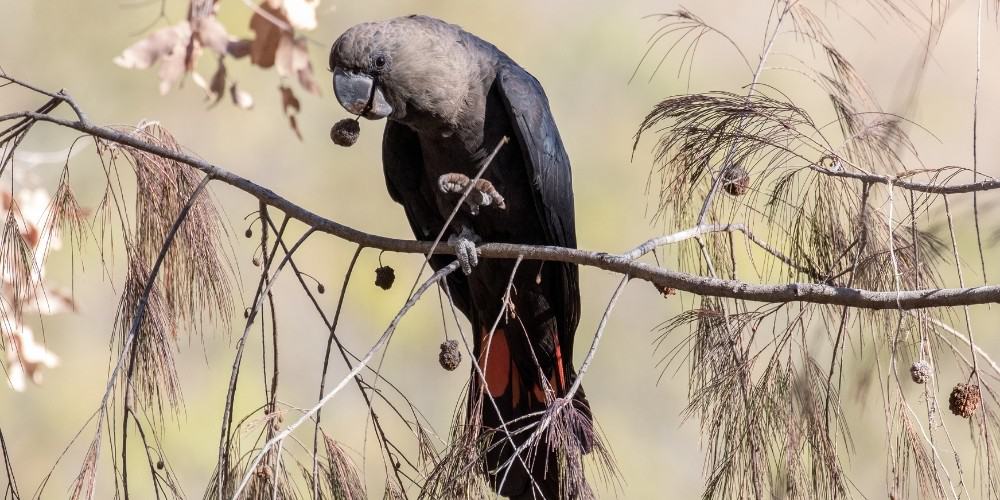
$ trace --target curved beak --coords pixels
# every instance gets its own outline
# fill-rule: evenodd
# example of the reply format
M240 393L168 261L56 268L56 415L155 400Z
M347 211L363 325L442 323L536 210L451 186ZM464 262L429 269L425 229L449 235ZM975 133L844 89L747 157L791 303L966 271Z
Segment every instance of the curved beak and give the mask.
M368 75L346 71L337 66L334 70L333 85L335 95L342 106L350 113L356 115L361 115L371 120L376 120L387 117L393 112L393 108L386 100L382 91Z

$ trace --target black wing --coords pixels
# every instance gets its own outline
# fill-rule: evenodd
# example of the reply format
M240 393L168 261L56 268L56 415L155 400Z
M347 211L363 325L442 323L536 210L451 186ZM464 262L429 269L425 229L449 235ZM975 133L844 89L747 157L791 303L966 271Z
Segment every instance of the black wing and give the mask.
M422 152L417 134L406 126L390 120L386 123L383 140L383 167L387 188L391 198L403 206L408 220L415 237L419 240L432 240L444 225L444 220L436 209L434 200L429 197L434 195L426 192L422 182L424 171ZM472 318L471 305L468 301L469 293L467 279L460 273L451 273L448 278L448 285L454 302L467 317ZM445 255L435 255L430 258L431 267L437 270L449 264L455 258Z
M550 110L548 100L539 82L522 68L509 59L503 62L497 76L502 96L518 142L521 146L525 167L532 184L534 201L548 244L576 248L574 207L571 170L569 160ZM546 266L557 266L562 284L562 324L560 342L571 355L573 336L579 320L580 303L577 267L573 264L551 263Z

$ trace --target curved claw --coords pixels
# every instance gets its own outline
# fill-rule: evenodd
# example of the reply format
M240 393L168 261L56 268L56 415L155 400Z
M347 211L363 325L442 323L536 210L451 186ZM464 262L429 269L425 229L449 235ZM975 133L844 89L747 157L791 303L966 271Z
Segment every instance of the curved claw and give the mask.
M459 173L448 173L440 176L438 180L438 186L441 192L447 194L463 194L471 183L473 187L465 201L470 213L477 215L481 207L494 206L502 210L506 209L505 199L496 189L491 182L485 179L479 179L474 182L466 175Z
M502 210L506 210L506 205L505 200L501 194L496 189L492 183L484 179L479 179L475 184L475 190L481 194L485 201L482 205L484 206L492 204Z
M474 239L479 239L469 230L463 227L463 231L458 235L453 235L449 237L449 244L455 248L457 258L464 275L471 275L472 269L478 265L478 251Z
M446 194L453 193L462 193L469 184L470 180L466 175L459 173L448 173L440 176L438 180L439 188L441 192Z

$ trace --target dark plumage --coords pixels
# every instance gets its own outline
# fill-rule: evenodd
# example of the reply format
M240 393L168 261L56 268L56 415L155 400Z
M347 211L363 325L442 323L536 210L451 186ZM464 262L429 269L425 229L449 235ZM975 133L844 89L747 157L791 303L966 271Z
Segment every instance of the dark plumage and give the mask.
M448 229L448 236L471 230L483 241L576 247L573 198L570 165L544 93L538 81L499 49L454 25L421 15L357 25L343 34L333 45L330 60L337 99L351 112L372 119L387 118L383 146L384 174L390 197L402 205L416 238L426 240L435 238L458 199L449 183L439 183L441 176L457 173L472 178L504 135L510 138L486 171L483 191L494 190L503 206L464 207ZM573 341L579 318L580 300L576 265L523 261L514 279L512 312L504 313L491 340L487 335L503 307L503 296L513 269L514 261L483 259L469 276L452 274L447 282L455 302L473 326L476 355L485 372L486 388L474 371L469 408L482 408L482 422L486 428L499 429L501 424L545 409L553 398L564 395L577 377L573 365ZM559 498L573 493L559 491L561 474L544 438L530 458L530 472L515 461L499 493L515 498ZM512 456L508 439L497 432L483 468L494 488L499 488L503 475L489 473ZM471 404L482 391L496 400L500 416L488 401L479 406ZM589 418L589 406L581 389L573 402ZM529 416L507 426L512 432L538 419ZM438 256L431 259L435 269L448 264L454 257ZM531 432L521 432L512 438L519 445ZM590 449L590 438L580 437L584 453Z

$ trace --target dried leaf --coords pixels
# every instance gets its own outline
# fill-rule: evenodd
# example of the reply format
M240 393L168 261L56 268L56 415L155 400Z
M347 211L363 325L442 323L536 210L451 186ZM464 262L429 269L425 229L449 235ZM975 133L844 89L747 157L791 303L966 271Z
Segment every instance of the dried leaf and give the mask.
M230 93L233 103L237 106L243 109L252 109L254 102L253 97L247 92L239 88L235 82L230 87Z
M301 109L299 101L290 87L284 86L280 86L279 88L281 95L283 111L288 115L298 113Z
M70 294L64 290L60 289L51 289L42 284L31 294L30 300L24 305L24 312L37 312L43 315L52 315L77 311L77 307L75 302Z
M162 58L158 75L160 79L159 89L160 95L166 95L176 83L182 79L188 68L188 55L184 47L179 47L169 54Z
M252 41L247 39L238 39L230 35L222 24L215 16L209 16L196 19L192 21L192 28L197 39L202 45L211 49L220 55L229 55L235 58L240 58L249 54Z
M186 20L175 25L158 30L127 48L113 60L115 64L125 68L136 69L147 69L159 61L160 67L158 74L161 81L159 87L160 93L165 94L182 78L185 73L193 67L193 63L199 51L197 44L193 44L191 26Z
M281 93L282 105L283 110L288 119L290 127L297 136L299 140L304 140L297 123L296 115L297 115L301 108L300 102L295 95L291 88L283 85L279 87Z
M311 30L315 29L317 25L316 10L319 4L319 0L284 0L284 10L291 25L296 29Z
M288 24L288 19L278 6L274 6L266 0L257 8L250 21L250 29L256 34L250 46L250 57L252 63L262 68L269 68L275 64L275 54L283 36L285 36L284 30L271 20L275 20Z
M252 40L246 39L241 39L232 42L227 45L227 53L234 58L241 58L250 54L252 44Z
M42 315L52 315L76 311L77 307L71 295L66 290L49 288L46 284L39 282L34 284L34 288L25 292L18 294L14 283L6 282L0 288L0 297L8 304L18 303L17 315L29 312L36 312Z
M221 99L225 92L227 72L222 58L220 57L217 70L213 75L210 85L208 89L213 99L212 105L218 103Z
M278 73L281 77L296 77L303 88L310 93L319 95L319 87L314 80L312 64L309 58L307 41L303 39L296 39L285 33L280 40L275 56L275 66Z
M318 96L320 93L320 88L313 77L313 74L311 66L306 70L301 70L297 72L298 79L300 84L304 89L313 94Z
M187 20L175 25L160 29L125 49L121 54L113 59L114 63L122 67L132 69L145 69L150 67L158 61L174 52L176 48L185 46L191 37L191 28Z
M52 200L48 192L43 188L29 189L25 188L18 191L16 198L16 214L22 225L22 233L31 246L36 249L36 265L40 267L43 263L45 254L49 250L58 250L61 246L61 241L56 231L42 230L46 222L50 205Z
M230 36L224 27L215 16L209 16L207 17L202 17L192 20L192 29L195 35L202 45L211 49L221 55L228 53L228 45L237 40Z
M191 77L205 92L205 101L212 101L208 106L210 108L218 103L226 93L226 68L225 59L219 55L219 66L215 69L215 73L213 73L211 82L206 81L204 77L197 73L192 73Z
M292 54L292 66L298 79L299 83L306 91L316 95L320 95L320 89L314 78L313 68L308 56L308 50L306 40L302 39L295 44Z
M192 72L191 76L192 80L198 87L202 89L208 94L207 98L211 97L210 95L209 84L207 80L198 72Z
M274 56L274 65L278 75L283 78L291 76L294 72L293 61L293 52L295 49L295 43L294 38L290 34L282 33L279 40Z
M35 343L31 329L23 325L12 325L5 321L7 340L6 354L8 381L11 387L16 391L21 392L26 389L26 383L28 379L37 384L42 382L41 368L51 368L57 366L59 362L59 358L43 345Z
M295 115L289 115L288 118L290 127L296 135L299 140L302 141L303 137L299 128L297 124L297 120Z

